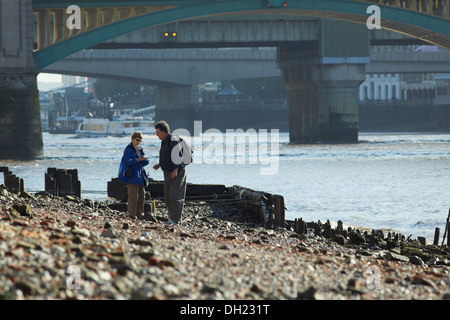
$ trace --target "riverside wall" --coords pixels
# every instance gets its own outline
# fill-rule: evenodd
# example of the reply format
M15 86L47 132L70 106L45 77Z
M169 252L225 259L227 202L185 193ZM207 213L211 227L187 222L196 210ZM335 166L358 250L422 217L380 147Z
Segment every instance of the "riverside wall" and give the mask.
M429 101L395 101L391 102L382 102L360 103L359 108L359 131L370 132L450 132L450 105L436 105Z

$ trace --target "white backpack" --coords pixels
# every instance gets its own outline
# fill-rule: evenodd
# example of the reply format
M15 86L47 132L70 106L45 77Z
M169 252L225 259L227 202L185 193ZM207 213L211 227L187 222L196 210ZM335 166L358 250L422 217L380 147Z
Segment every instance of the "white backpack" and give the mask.
M178 136L174 135L172 135L172 141L179 141L179 142L176 147L175 146L172 150L171 158L172 156L172 162L177 165L181 163L185 163L183 164L188 165L193 162L193 156L192 158L193 151L192 149L186 141Z

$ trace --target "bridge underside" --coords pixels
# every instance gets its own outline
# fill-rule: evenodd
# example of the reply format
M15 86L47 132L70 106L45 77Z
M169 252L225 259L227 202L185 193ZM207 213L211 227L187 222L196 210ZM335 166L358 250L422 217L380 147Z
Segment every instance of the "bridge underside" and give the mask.
M317 32L321 32L314 25L320 17L366 25L367 17L347 14L327 14L323 12L298 10L297 13L276 15L276 21L271 14L258 14L257 22L251 20L251 16L230 14L222 15L205 19L185 20L147 28L115 37L92 46L91 49L113 49L136 48L140 49L149 48L159 49L170 48L210 48L233 47L278 47L292 44L296 42L317 39ZM382 19L382 29L370 31L370 45L416 45L433 44L450 50L450 37L426 29L397 22ZM173 39L162 39L161 35L168 30L173 30L177 32L177 37ZM262 36L266 24L270 24L271 31ZM220 33L214 33L215 28Z
M121 35L94 45L88 49L134 49L209 48L254 47L278 47L294 45L301 41L317 41L320 36L320 23L317 18L307 17L300 17L289 15L280 15L275 17L268 15L258 15L253 22L251 16L246 15L232 16L227 15L214 18L179 21L151 27ZM429 43L422 40L415 38L386 29L374 29L369 32L370 45L424 45ZM167 32L174 32L178 33L176 37L169 37L165 39L163 35Z

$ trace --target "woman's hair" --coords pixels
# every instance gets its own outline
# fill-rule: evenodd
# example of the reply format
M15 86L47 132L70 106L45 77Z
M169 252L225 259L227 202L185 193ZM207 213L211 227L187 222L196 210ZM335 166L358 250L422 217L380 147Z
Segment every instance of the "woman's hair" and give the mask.
M143 139L143 136L141 131L136 131L132 133L131 138L133 140L137 138Z
M164 121L160 121L156 123L155 128L156 129L158 129L165 132L169 134L170 132L170 128L168 124L166 124L168 123Z

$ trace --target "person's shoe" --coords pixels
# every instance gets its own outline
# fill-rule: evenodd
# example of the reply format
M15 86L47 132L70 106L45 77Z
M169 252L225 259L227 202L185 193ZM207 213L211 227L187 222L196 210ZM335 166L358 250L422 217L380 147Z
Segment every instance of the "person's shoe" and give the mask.
M171 219L166 222L165 223L166 225L177 224L174 220Z

